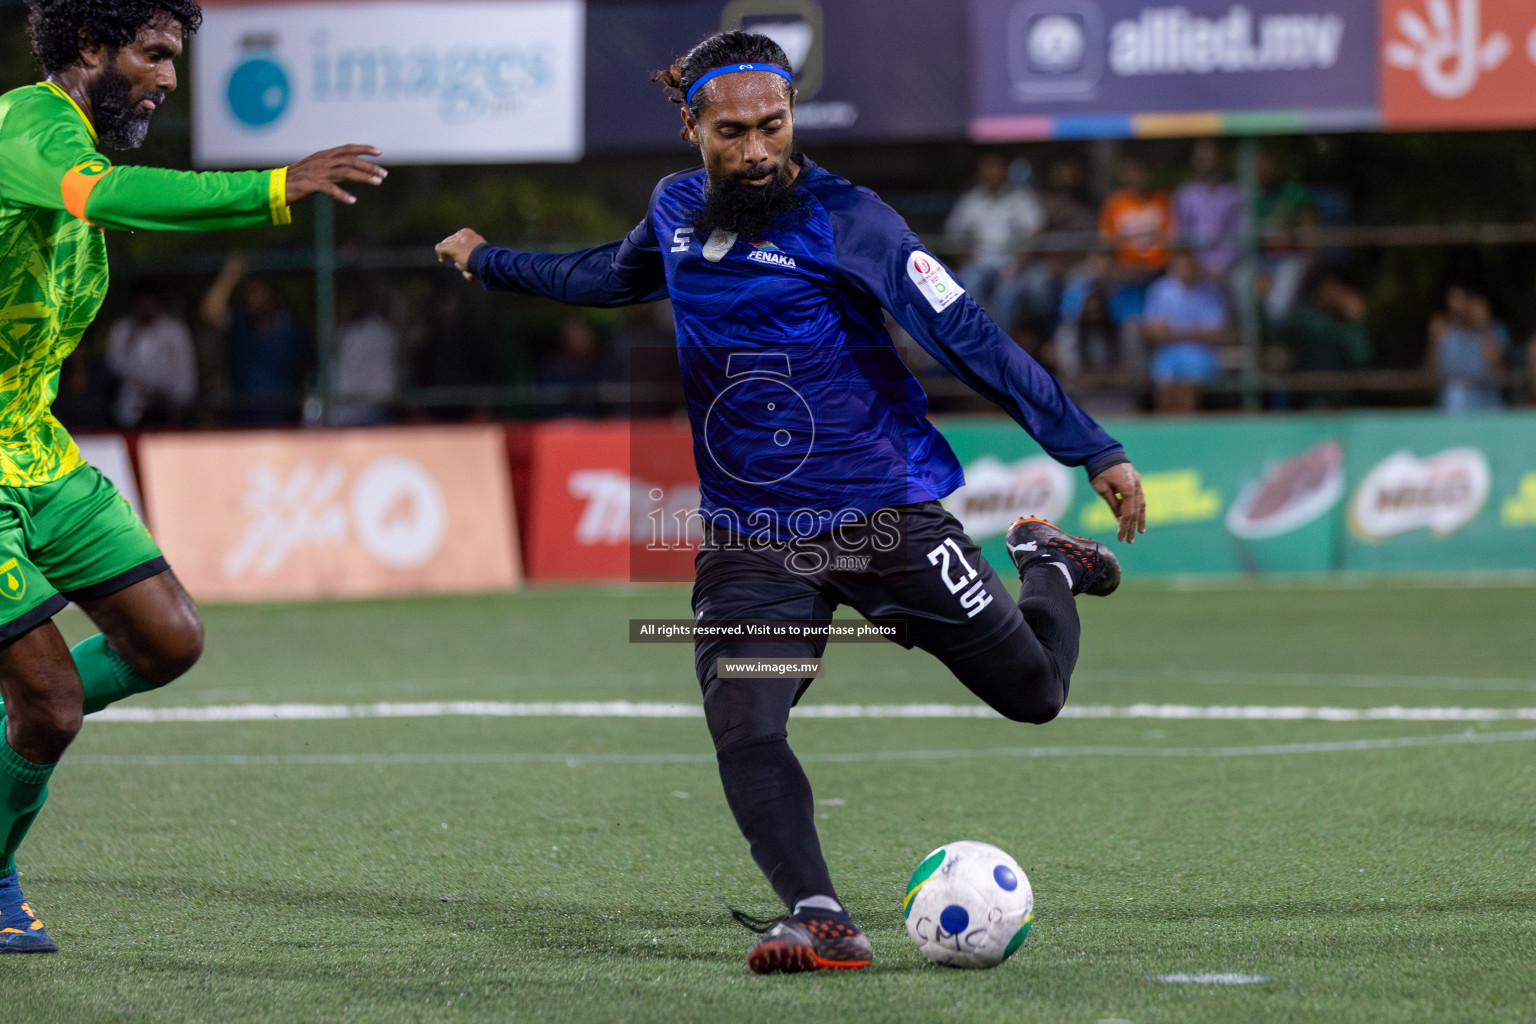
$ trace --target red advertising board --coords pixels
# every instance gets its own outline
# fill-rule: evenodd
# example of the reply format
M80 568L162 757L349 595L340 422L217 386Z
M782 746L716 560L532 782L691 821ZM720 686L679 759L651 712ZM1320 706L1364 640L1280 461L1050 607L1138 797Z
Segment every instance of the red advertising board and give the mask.
M1536 123L1536 3L1531 0L1382 0L1380 9L1382 54L1381 91L1383 126L1389 130L1501 128L1529 127Z
M527 575L530 580L630 580L641 582L691 579L697 528L698 482L692 459L691 433L687 424L675 421L627 422L552 421L509 428L509 444L518 494Z
M520 582L513 509L501 430L495 426L145 435L139 445L141 477L151 530L188 590L203 600L282 600L484 591L511 588Z

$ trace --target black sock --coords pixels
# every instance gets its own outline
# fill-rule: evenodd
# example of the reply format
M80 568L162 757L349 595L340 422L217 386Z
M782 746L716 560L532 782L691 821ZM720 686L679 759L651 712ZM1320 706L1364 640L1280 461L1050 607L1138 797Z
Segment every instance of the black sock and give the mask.
M1039 563L1028 567L1022 577L1019 606L1027 624L1043 648L1054 660L1061 680L1063 700L1078 658L1081 628L1074 597L1066 574L1054 563Z
M808 780L783 736L738 744L717 752L717 760L726 797L754 859L785 906L792 909L799 900L818 895L836 897L819 844L814 821L814 801ZM817 911L815 916L838 916L831 911Z
M1015 721L1043 724L1055 718L1065 703L1078 654L1080 626L1068 579L1054 563L1036 563L1025 568L1019 606L1025 620L1017 629L987 649L964 658L946 660L947 666L968 689L1004 716Z

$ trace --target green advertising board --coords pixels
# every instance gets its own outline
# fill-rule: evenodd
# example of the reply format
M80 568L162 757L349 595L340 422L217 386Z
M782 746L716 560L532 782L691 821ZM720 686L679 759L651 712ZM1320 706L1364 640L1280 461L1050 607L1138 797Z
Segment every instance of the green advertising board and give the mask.
M1455 417L1429 413L1157 419L1105 422L1140 470L1148 500L1148 533L1133 546L1114 545L1128 573L1314 573L1341 570L1399 572L1536 569L1536 414L1511 413ZM1001 535L1019 514L1042 514L1072 532L1110 542L1115 532L1112 517L1079 470L1066 470L1049 460L1020 428L1002 419L952 418L939 424L967 471L967 486L946 501L996 565L1008 564Z

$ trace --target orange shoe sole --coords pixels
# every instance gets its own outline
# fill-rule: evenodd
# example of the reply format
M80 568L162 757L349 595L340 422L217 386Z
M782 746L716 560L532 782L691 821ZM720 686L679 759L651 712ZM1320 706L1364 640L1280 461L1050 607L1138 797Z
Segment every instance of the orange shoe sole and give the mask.
M801 943L773 941L765 941L758 944L749 952L748 967L757 974L784 973L796 973L821 969L858 969L870 966L873 961L831 961L817 956L811 948Z

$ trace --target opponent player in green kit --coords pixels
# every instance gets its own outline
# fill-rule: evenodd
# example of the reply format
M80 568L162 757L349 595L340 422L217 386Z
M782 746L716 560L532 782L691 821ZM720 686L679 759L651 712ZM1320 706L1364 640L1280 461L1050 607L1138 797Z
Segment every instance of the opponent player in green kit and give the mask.
M206 230L288 223L290 204L316 193L353 203L338 182L380 183L387 172L363 157L379 153L368 146L340 146L278 170L203 174L134 166L115 167L96 147L131 148L143 143L152 113L176 87L175 60L202 17L195 0L31 0L29 24L34 52L48 79L0 96L0 692L4 705L4 735L0 745L0 953L56 952L57 948L21 894L13 856L46 799L48 778L87 714L127 696L166 684L192 667L203 649L199 615L148 533L110 482L83 461L72 439L48 410L57 392L60 367L94 317L108 288L104 229ZM69 649L50 619L73 599L103 632Z

